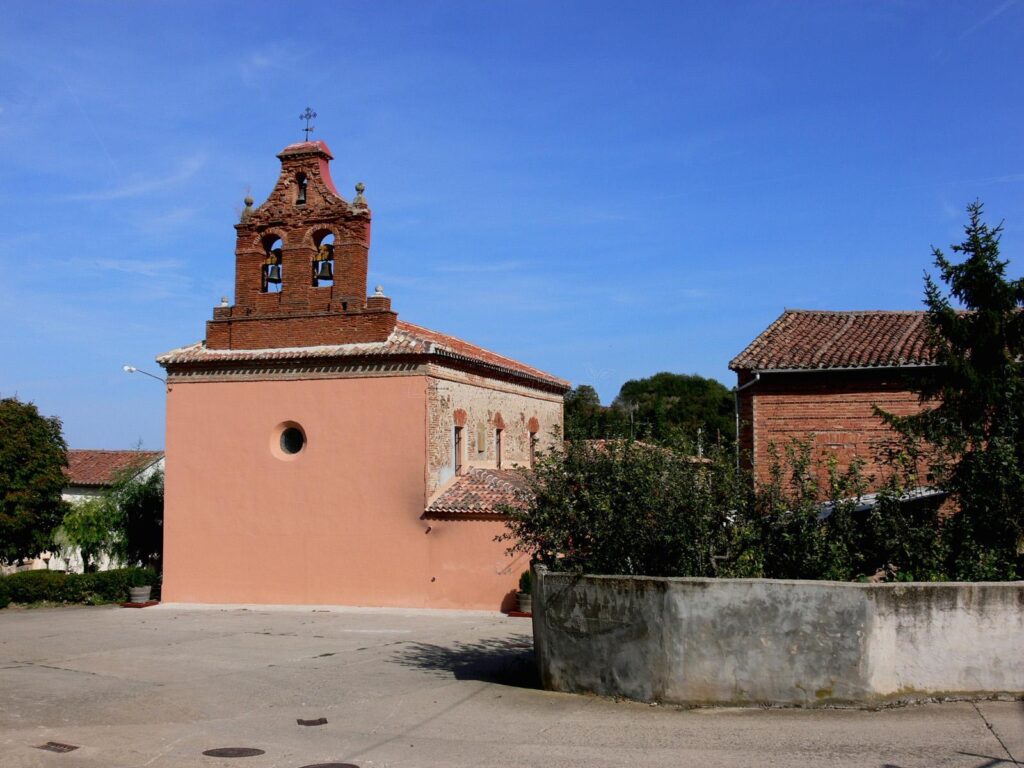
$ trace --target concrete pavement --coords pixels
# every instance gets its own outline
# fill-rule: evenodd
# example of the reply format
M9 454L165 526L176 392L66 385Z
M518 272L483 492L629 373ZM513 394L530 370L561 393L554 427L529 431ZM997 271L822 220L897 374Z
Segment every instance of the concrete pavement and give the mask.
M0 766L7 768L69 766L88 768L211 766L296 768L317 763L343 762L363 766L719 766L957 766L970 767L1012 765L1011 755L1024 761L1024 702L942 703L879 711L750 709L684 710L539 691L535 689L529 621L490 614L418 611L297 608L287 609L162 606L140 610L105 607L0 611ZM202 756L204 749L251 746L265 751L260 756L233 759ZM51 741L79 747L60 754L36 748ZM295 720L322 718L328 724L302 727Z

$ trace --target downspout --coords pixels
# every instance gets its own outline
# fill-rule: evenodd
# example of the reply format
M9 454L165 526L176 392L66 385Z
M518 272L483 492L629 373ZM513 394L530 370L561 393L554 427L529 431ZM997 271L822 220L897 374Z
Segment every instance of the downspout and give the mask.
M740 468L740 426L739 403L739 393L743 390L757 383L760 379L762 373L754 371L754 379L741 386L733 387L734 399L735 427L735 437L736 443L735 452L736 468L738 472Z

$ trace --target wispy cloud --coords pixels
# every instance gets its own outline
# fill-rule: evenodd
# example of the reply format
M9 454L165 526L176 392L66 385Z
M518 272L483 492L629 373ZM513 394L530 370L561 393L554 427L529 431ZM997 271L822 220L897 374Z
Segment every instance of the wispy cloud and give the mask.
M961 33L960 40L964 39L988 24L1016 4L1018 0L1006 0Z
M107 201L142 197L165 188L187 181L196 175L205 166L206 158L202 154L183 159L170 174L161 177L131 180L109 189L86 192L69 195L62 199L71 201Z
M241 80L246 87L266 86L266 77L273 73L289 72L302 66L311 54L309 48L291 41L279 41L271 44L259 50L248 53L237 64Z
M485 261L477 263L445 264L435 267L435 272L462 274L484 274L516 271L528 266L526 262L518 261L512 261L490 262Z
M159 277L178 270L183 266L181 260L171 259L155 260L133 259L99 258L91 262L92 266L99 269L149 277Z

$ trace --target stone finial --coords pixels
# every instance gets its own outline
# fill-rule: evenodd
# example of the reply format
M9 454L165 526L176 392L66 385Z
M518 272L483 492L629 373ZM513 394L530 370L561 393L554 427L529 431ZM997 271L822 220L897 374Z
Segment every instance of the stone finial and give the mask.
M243 210L241 214L241 221L243 222L252 214L254 201L251 196L246 196L244 199L245 208Z
M367 207L368 205L363 193L365 190L365 185L361 182L359 182L355 185L356 195L352 202L352 206Z
M379 297L385 297L383 286L378 284L375 288L374 296Z
M229 300L227 296L222 296L220 306L223 307L228 307L229 305Z

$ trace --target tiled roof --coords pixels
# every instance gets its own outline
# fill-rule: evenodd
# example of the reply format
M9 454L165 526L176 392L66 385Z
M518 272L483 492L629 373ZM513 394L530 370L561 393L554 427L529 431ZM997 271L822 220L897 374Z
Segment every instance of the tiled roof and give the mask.
M162 365L227 362L262 362L360 357L383 357L399 355L434 355L439 357L473 362L543 382L552 386L568 390L570 385L564 380L512 359L495 353L452 336L440 333L399 320L394 330L386 341L322 346L248 350L236 349L208 349L202 342L170 351L156 359Z
M461 475L426 509L424 517L469 516L502 516L501 505L521 506L530 497L529 487L520 471L479 468L470 468Z
M821 311L787 310L730 363L729 368L733 370L765 371L770 370L894 367L933 364L926 313L922 311Z
M141 471L163 457L163 452L155 451L121 450L93 450L71 449L67 451L68 463L65 473L70 485L83 486L110 486L119 474L128 469L136 468Z

